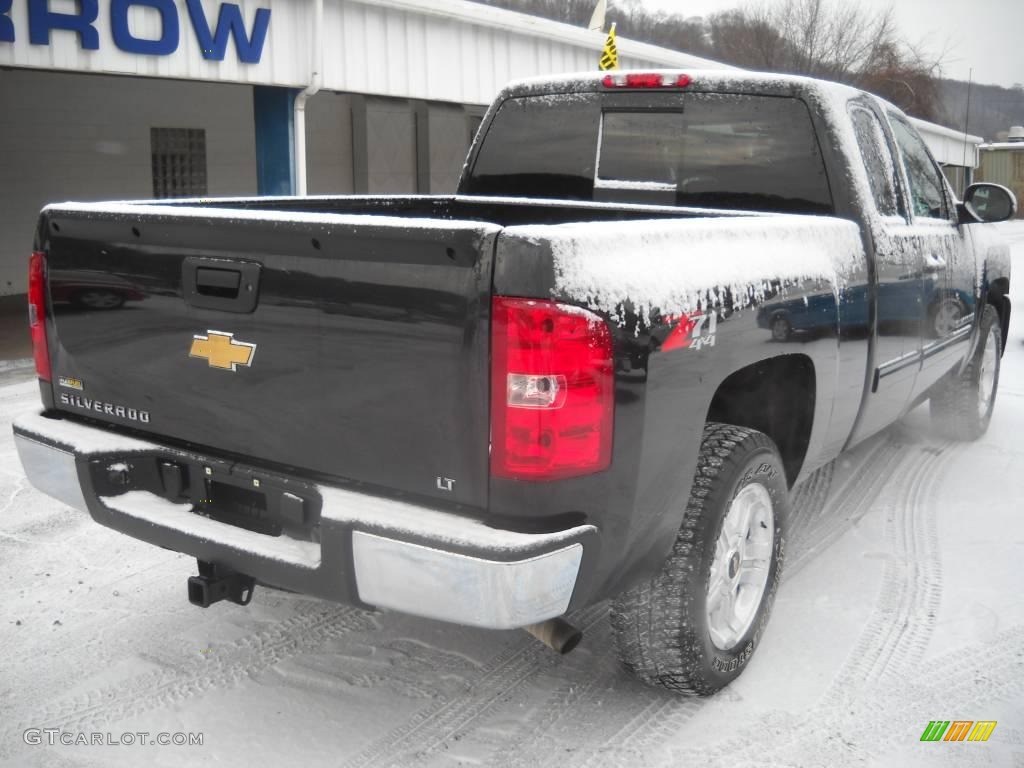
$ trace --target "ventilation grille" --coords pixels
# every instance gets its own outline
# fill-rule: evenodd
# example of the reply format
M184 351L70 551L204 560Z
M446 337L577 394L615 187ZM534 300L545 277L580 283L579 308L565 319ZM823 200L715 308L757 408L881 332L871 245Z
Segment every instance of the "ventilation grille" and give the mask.
M181 128L151 128L153 191L154 198L201 197L207 195L206 151L205 130Z

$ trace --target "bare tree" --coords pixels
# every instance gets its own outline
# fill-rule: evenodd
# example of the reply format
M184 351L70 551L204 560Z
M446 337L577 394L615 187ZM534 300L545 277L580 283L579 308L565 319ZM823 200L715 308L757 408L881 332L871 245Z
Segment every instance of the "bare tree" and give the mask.
M873 11L848 0L785 0L781 3L752 5L715 15L708 22L713 55L740 66L785 73L807 75L843 82L878 93L912 114L931 119L938 113L938 79L945 52L930 56L924 50L903 40L896 24L892 7Z

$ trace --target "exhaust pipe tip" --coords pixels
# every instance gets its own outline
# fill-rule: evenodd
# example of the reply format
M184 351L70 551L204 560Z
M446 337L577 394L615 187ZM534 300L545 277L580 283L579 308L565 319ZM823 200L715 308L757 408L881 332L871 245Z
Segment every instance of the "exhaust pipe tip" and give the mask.
M574 650L582 639L583 635L582 631L565 620L559 617L523 627L525 631L557 653L564 655Z

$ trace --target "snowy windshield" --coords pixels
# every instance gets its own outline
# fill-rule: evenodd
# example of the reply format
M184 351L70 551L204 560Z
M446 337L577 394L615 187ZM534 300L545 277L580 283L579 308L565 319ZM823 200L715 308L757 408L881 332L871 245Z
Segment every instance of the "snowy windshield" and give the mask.
M769 211L832 213L833 205L825 168L807 107L799 99L745 95L691 94L673 101L672 109L633 108L618 99L612 107L602 102L600 94L579 96L518 98L504 101L484 140L465 191L474 194L551 197L597 201L691 205Z

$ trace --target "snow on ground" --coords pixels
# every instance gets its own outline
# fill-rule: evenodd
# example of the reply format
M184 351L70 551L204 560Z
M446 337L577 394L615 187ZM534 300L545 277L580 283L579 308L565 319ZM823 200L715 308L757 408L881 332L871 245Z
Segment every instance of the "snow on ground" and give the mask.
M952 444L930 434L926 408L818 472L799 490L788 571L767 636L743 677L710 700L681 699L642 687L620 669L613 656L605 605L575 615L587 636L578 651L556 657L523 633L468 630L392 614L376 614L259 589L251 606L218 605L204 611L187 604L184 581L194 570L190 559L115 534L37 493L22 477L9 433L11 418L35 407L38 392L29 370L0 370L0 723L0 766L111 766L207 764L222 766L355 766L483 764L509 766L773 765L1024 766L1024 603L1019 563L1024 562L1024 325L1024 225L1004 227L1016 241L1015 319L1011 330L994 421L988 434L975 445ZM58 728L71 734L203 732L203 746L32 746L23 740L26 728ZM933 719L997 720L988 743L920 743L923 728Z

